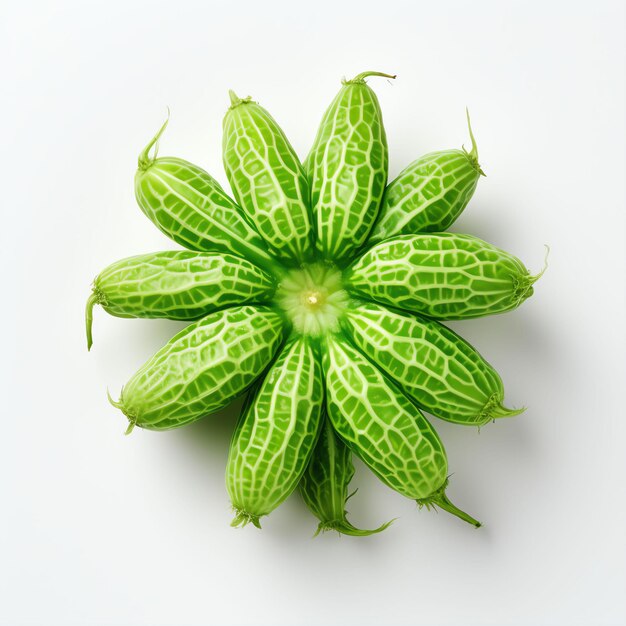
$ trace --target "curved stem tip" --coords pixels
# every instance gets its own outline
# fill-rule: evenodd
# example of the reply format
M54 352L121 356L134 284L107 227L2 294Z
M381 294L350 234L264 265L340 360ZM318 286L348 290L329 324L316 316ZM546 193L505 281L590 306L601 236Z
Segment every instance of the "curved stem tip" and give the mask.
M261 526L259 520L259 516L254 515L242 510L234 508L235 516L231 523L231 527L245 527L248 523L252 523L255 527L261 529Z
M481 412L477 415L475 423L479 428L484 425L498 418L511 417L518 415L524 412L527 409L524 407L520 409L510 409L504 406L502 402L502 395L499 393L494 393L485 404Z
M495 419L500 418L511 417L519 415L526 411L526 406L519 409L510 409L506 407L502 404L498 402L491 410L490 414L489 419Z
M475 519L457 507L452 503L444 492L439 496L431 501L433 504L467 522L477 528L482 526L481 522Z
M469 134L470 136L472 147L471 151L469 152L463 148L475 169L477 170L479 174L486 177L486 175L482 169L479 163L479 159L477 145L472 129L471 124L470 116L468 108L466 106L466 114Z
M237 106L241 101L241 100L232 89L229 89L229 95L231 106Z
M229 93L230 105L229 110L233 109L242 104L246 104L250 103L252 99L251 96L246 96L248 97L242 98L238 97L235 92L231 89L229 89Z
M382 532L394 522L396 518L393 519L383 524L375 529L361 529L354 527L345 517L344 519L332 522L320 522L314 537L319 535L320 533L333 530L338 532L338 533L350 536L368 536Z
M544 274L548 267L548 260L550 252L550 248L546 243L545 246L546 251L544 259L544 266L542 270L538 274L531 276L531 285L540 279Z
M128 412L125 408L123 402L123 387L120 393L120 398L118 401L114 401L107 387L107 397L111 405L120 410L127 418L129 422L128 426L125 432L125 435L129 435L133 430L136 425L137 420L136 416Z
M92 332L93 318L93 309L95 305L99 303L99 298L94 290L90 295L86 303L85 318L86 329L87 343L88 350L89 352L93 344Z
M141 171L144 171L149 168L156 158L158 153L158 143L166 128L169 122L170 116L170 110L167 106L167 118L161 127L139 155L138 160L138 166ZM154 146L154 153L152 157L149 156L149 152Z
M482 526L481 522L475 519L454 505L446 495L446 489L448 485L448 479L446 479L444 483L434 492L426 498L415 500L420 508L424 506L428 509L432 506L436 506L456 516L477 528Z
M383 77L391 79L395 79L397 75L393 75L385 73L373 71L367 71L361 73L356 76L351 80L343 81L347 84L358 83L363 83L366 78L374 76L379 77Z

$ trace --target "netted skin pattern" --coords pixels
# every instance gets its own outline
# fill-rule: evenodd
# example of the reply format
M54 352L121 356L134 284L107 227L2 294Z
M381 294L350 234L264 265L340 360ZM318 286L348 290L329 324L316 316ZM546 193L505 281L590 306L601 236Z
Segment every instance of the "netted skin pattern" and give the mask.
M307 158L303 164L275 119L250 97L241 98L232 92L223 125L223 162L234 199L204 169L177 157L158 157L157 149L167 121L139 155L134 194L142 211L168 238L185 248L128 257L110 265L95 278L85 313L89 349L92 344L93 310L97 304L113 316L183 320L190 322L136 372L111 403L127 416L129 433L136 427L160 431L183 426L218 411L243 394L247 396L231 441L226 471L226 486L234 512L233 526L257 526L298 488L308 509L318 519L317 534L331 530L358 538L382 532L392 521L370 530L353 526L346 511L354 469L353 456L358 457L385 485L427 509L438 507L479 528L481 523L454 505L447 496L449 464L444 445L427 414L456 424L477 427L523 412L504 406L504 383L495 369L477 350L441 322L476 318L513 310L531 296L540 274L531 274L517 257L471 235L444 232L466 208L483 174L468 116L471 149L441 150L416 159L388 184L388 145L379 101L366 80L372 77L396 78L380 72L365 72L345 81L326 111Z

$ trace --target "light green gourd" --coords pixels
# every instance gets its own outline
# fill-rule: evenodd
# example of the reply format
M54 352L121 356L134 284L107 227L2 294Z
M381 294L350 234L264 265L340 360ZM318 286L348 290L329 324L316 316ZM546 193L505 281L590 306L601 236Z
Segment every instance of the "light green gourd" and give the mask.
M504 391L501 378L491 365L471 346L450 329L435 321L416 315L411 315L368 302L363 302L348 311L343 319L342 327L354 345L398 384L423 409L440 418L457 424L479 426L497 418L513 416L524 411L507 409L503 405Z
M318 252L326 258L339 262L351 256L364 243L377 216L387 180L388 164L388 148L380 107L376 95L366 83L366 78L373 76L396 78L390 75L377 72L365 72L345 82L324 115L312 148L305 162L306 169L311 188L311 201L317 238L316 245Z
M438 506L479 528L480 523L453 505L446 495L448 467L446 454L442 442L433 428L415 405L369 361L339 335L328 336L324 356L324 368L327 396L326 407L333 426L339 436L370 468L382 481L396 491L423 506Z
M367 536L379 533L386 529L392 522L388 522L373 530L366 530L357 528L347 520L347 513L345 509L347 501L355 492L348 494L349 485L355 472L352 460L352 452L335 433L334 429L328 418L324 417L321 433L306 470L300 482L300 492L309 510L320 520L315 536L326 531L333 530L345 535L356 536Z
M469 319L508 311L516 308L533 294L533 285L543 273L532 275L518 258L475 237L454 233L427 233L412 235L402 235L384 241L372 247L355 262L344 275L344 285L348 291L379 303L443 320Z
M260 518L269 514L294 491L304 472L313 451L320 430L323 395L322 373L312 339L301 335L287 343L243 411L231 442L226 473L226 483L235 513L234 526L252 524L260 528Z
M218 309L228 306L264 302L269 300L275 291L276 283L274 278L244 258L226 254L186 251L165 251L131 257L115 262L103 270L95 279L86 307L86 323L88 350L92 344L93 307L97 304L101 305L107 313L118 317L161 318L176 320L194 320Z
M391 75L365 71L344 84L326 112L309 155L302 165L282 130L264 108L231 92L231 105L224 119L223 158L235 200L203 169L179 158L157 158L157 146L167 121L141 153L135 178L136 199L141 209L168 237L191 251L170 251L132 257L110 265L96 279L85 314L89 345L94 304L117 316L197 320L176 335L133 375L114 404L125 413L130 425L161 431L182 426L218 410L243 393L250 391L230 446L226 483L236 515L232 525L256 525L299 486L308 508L319 521L318 529L359 536L380 532L389 525L362 531L347 521L346 502L353 473L352 454L357 455L388 486L422 506L442 508L477 527L481 525L447 498L448 463L443 444L421 409L453 423L479 426L490 420L519 412L504 408L502 379L474 348L436 320L472 318L512 310L531 295L538 275L532 276L518 258L472 236L443 232L465 208L482 173L471 128L472 150L444 150L417 159L387 186L387 142L378 100L365 79Z
M283 318L266 306L241 306L215 312L188 326L175 336L136 372L122 389L119 400L111 403L122 410L129 420L129 432L136 426L153 430L164 430L190 423L222 408L250 387L267 366L283 340L284 328Z
M231 91L231 105L223 121L223 157L226 174L236 198L278 259L291 264L297 264L310 259L312 252L312 234L308 202L309 192L308 183L297 155L280 127L267 111L249 98L240 99Z
M135 177L135 194L138 205L146 216L165 234L177 243L190 250L219 251L239 255L264 267L274 268L276 264L273 258L268 252L266 243L247 220L239 207L224 191L217 181L201 168L185 160L173 157L157 157L158 142L167 125L167 120L139 156L138 167ZM154 147L154 155L149 154Z
M396 235L431 231L440 232L449 228L463 211L474 194L479 178L485 175L479 164L477 145L472 131L468 111L467 118L472 147L471 151L457 149L433 152L421 157L409 165L387 186L377 221L367 243L374 243Z

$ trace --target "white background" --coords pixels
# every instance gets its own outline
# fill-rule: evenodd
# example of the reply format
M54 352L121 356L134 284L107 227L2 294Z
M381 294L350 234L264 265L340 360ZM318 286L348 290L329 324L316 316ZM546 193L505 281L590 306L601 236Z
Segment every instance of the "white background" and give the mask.
M335 625L368 624L624 624L625 547L624 306L624 11L622 2L280 2L3 2L1 10L1 223L2 434L0 438L0 621L4 624L173 624ZM455 226L516 253L533 271L542 269L545 243L552 245L550 265L533 298L512 314L454 325L499 369L505 382L508 405L529 407L525 415L477 430L435 422L450 455L451 499L486 523L479 531L446 514L416 510L416 505L385 488L359 464L355 484L361 488L349 504L352 522L366 527L399 517L385 534L367 539L312 535L316 524L296 494L265 521L263 530L229 528L231 515L222 472L236 413L229 411L168 434L137 431L124 438L125 419L105 401L106 386L114 392L181 325L164 321L120 320L96 310L94 350L85 350L83 311L91 280L105 265L124 256L173 247L135 207L132 184L137 154L163 120L168 104L173 115L160 152L196 161L225 183L221 163L221 120L227 106L227 88L252 95L273 113L304 157L324 109L339 88L339 79L369 69L398 73L395 83L371 79L383 107L390 147L391 176L423 152L468 144L463 107L469 105L486 174L468 210Z

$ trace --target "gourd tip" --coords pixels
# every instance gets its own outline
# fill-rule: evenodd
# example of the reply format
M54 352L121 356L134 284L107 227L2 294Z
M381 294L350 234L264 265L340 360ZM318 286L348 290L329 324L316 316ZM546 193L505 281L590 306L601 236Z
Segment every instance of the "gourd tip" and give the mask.
M85 317L87 344L88 351L90 351L93 344L92 330L93 320L93 309L95 305L99 303L99 299L97 294L95 290L90 294L86 304Z
M518 409L510 409L506 407L503 404L499 403L494 408L491 413L492 418L496 419L497 418L513 417L521 414L526 411L527 407L522 407Z
M548 261L550 253L550 245L544 244L546 250L544 260L544 266L542 270L537 274L532 276L531 279L532 280L531 284L533 284L541 278L546 271L548 267Z
M504 406L502 402L502 393L494 393L489 399L476 419L476 424L479 429L486 424L499 418L512 417L522 413L527 409L524 407L517 409L510 409Z
M120 393L120 398L118 401L114 401L107 387L107 397L112 406L122 411L122 412L127 418L129 422L128 426L124 434L129 435L135 428L137 419L136 416L128 412L125 408L123 404L123 387Z
M391 520L374 529L359 529L352 525L345 517L340 520L320 522L314 536L315 537L322 533L329 531L335 531L343 535L359 537L368 536L380 533L390 526L397 518Z
M261 525L259 520L259 516L249 513L244 510L233 507L233 509L235 516L231 523L231 527L244 527L251 522L256 528L261 529Z
M514 286L513 301L514 307L518 306L527 299L533 295L534 291L534 285L545 273L548 267L548 259L550 251L550 247L545 245L546 251L543 269L538 273L533 275L527 269L518 276L515 280Z
M343 79L342 83L347 85L350 84L364 84L366 78L375 76L378 77L382 77L390 79L396 79L397 75L393 73L393 75L381 72L373 71L366 71L359 74L350 80Z
M168 105L167 110L167 118L154 136L142 151L138 158L138 166L139 170L144 171L149 168L157 157L159 145L159 141L165 130L166 129L170 119L170 109ZM150 150L154 147L154 152L152 156L149 155Z
M106 389L107 397L107 398L111 405L123 411L122 401L121 400L121 395L119 401L115 401L112 397L108 388Z
M472 148L469 152L462 146L463 150L467 156L473 166L479 174L486 177L486 175L479 163L477 144L472 130L470 116L468 107L466 107L466 115L468 127Z
M419 499L415 500L420 508L425 507L428 509L438 507L446 511L477 528L481 527L482 523L471 516L454 505L447 496L445 492L448 485L448 479L446 479L443 485L427 498Z
M246 104L250 103L252 99L250 95L243 98L238 97L236 93L231 89L229 89L229 95L230 103L229 111L237 107L242 104Z
M239 98L236 94L232 89L228 89L230 90L228 91L230 100L231 106L235 106L240 103L241 100Z
M523 274L517 277L515 285L514 298L514 302L515 306L518 306L527 299L534 294L534 285L545 273L548 267L548 259L550 251L550 247L546 245L546 254L544 260L544 267L539 273L532 275L528 270Z

